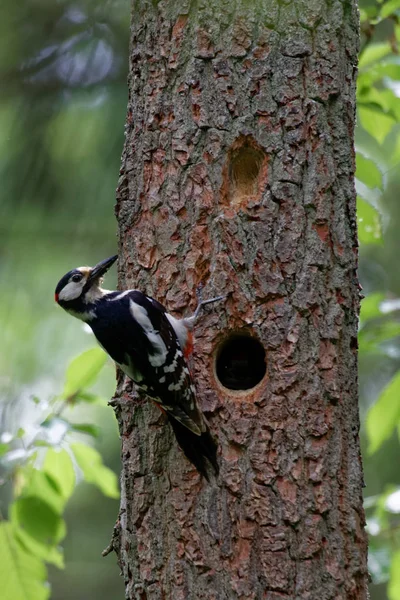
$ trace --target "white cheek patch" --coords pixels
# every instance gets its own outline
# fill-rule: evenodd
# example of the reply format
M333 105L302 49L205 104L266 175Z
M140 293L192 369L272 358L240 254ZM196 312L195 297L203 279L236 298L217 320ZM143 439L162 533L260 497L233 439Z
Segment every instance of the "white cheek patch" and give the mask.
M70 301L75 299L79 297L85 284L85 279L79 282L69 282L61 291L59 295L59 300L66 301Z

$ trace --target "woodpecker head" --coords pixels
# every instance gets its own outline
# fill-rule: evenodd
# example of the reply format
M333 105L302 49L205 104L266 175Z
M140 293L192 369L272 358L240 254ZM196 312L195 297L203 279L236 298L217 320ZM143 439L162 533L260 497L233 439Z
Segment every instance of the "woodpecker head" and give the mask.
M75 314L84 312L86 308L97 300L104 294L104 290L101 289L102 277L117 259L117 254L98 263L93 267L79 267L70 271L61 278L56 287L55 292L55 301L66 310Z

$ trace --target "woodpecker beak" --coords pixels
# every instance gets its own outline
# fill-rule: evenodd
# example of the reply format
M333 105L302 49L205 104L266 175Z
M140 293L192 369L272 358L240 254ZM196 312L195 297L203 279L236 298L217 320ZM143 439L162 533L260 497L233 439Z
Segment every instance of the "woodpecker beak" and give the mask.
M88 281L92 281L101 277L105 274L118 258L118 255L115 255L100 262L92 268L89 276Z

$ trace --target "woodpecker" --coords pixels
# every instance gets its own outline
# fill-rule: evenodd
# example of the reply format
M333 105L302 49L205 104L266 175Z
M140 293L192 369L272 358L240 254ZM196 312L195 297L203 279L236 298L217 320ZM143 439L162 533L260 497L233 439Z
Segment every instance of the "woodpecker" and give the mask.
M118 258L113 256L92 267L79 267L70 271L61 278L55 290L55 301L70 314L88 324L91 328L100 345L130 379L165 412L172 427L178 442L186 456L203 476L209 481L207 467L209 462L217 476L219 469L216 455L218 446L210 431L208 424L197 404L195 390L186 361L192 350L193 342L192 329L203 305L220 300L223 296L199 302L195 312L190 318L178 319L167 313L165 308L156 300L137 290L109 291L102 288L103 277Z

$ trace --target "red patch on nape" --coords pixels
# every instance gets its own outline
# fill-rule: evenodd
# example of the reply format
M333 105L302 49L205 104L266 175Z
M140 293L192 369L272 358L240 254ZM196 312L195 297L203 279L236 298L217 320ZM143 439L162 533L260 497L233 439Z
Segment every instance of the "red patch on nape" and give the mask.
M59 300L59 296L56 292L55 295L55 302L59 303L58 302Z
M159 409L163 414L166 414L166 411L158 402L154 401L153 402Z
M187 360L189 358L193 351L193 333L190 331L188 331L188 334L186 342L184 349L184 356Z

